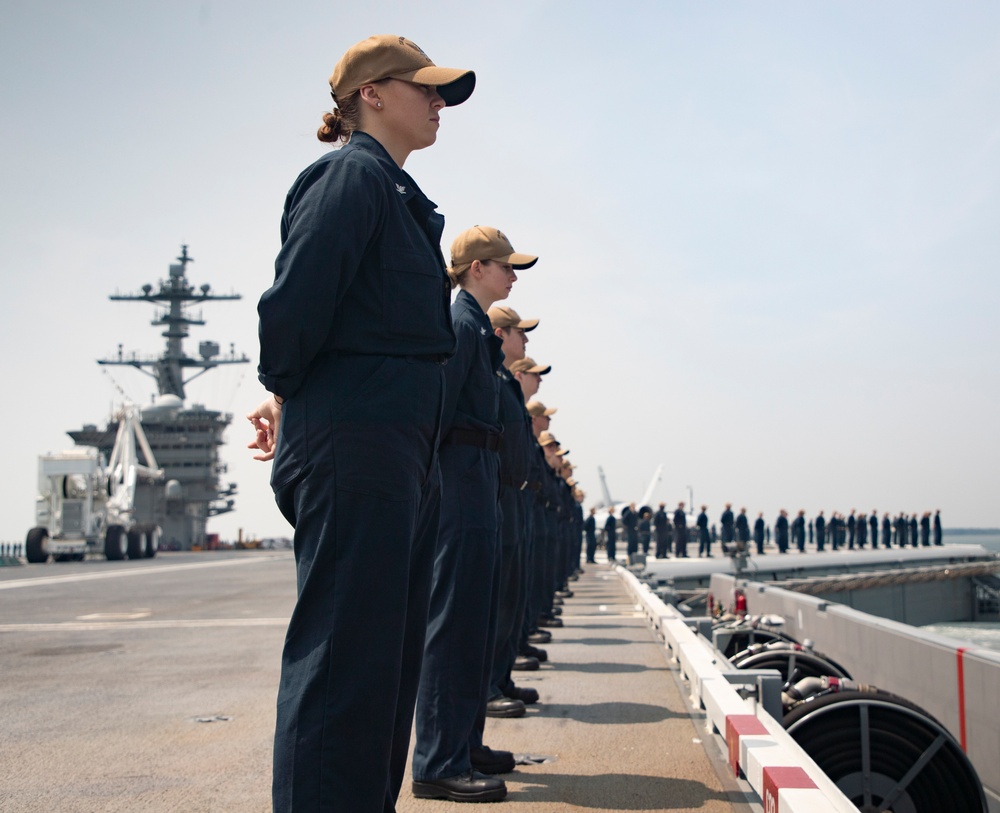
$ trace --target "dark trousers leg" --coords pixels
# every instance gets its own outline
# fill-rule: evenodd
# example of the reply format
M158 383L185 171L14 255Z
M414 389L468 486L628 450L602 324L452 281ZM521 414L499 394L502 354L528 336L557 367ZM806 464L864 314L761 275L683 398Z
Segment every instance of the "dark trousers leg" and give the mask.
M510 672L516 657L520 636L519 620L521 615L523 577L523 548L520 537L524 529L522 501L518 491L506 485L501 487L500 502L502 517L499 584L497 599L498 607L496 640L493 656L493 663L487 699L499 696L510 681Z
M421 780L455 777L471 770L469 747L485 705L496 635L497 612L498 548L497 457L493 452L466 446L445 446L441 451L442 495L440 534L436 553L425 649L416 708L416 737L412 765L414 779Z
M401 779L392 773L401 770L408 744L414 688L419 677L429 586L425 544L436 535L437 470L433 453L443 382L434 364L407 366L404 360L364 359L365 370L357 385L379 378L398 382L392 392L381 398L339 404L337 390L321 387L323 371L285 407L275 468L277 504L294 527L298 596L286 637L277 699L272 796L274 813L326 812L377 813L392 808Z
M490 686L487 695L488 700L500 696L503 689L511 683L511 671L519 648L521 633L520 622L523 616L521 612L522 600L523 572L522 549L520 545L503 546L501 557L502 561L499 585L499 602L497 632Z

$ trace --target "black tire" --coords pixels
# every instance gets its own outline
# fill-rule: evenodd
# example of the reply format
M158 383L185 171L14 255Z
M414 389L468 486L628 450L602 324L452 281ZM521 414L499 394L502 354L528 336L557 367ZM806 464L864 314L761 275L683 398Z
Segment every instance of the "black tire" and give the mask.
M25 545L25 553L28 563L47 563L49 556L47 545L49 536L46 528L38 527L34 527L27 533Z
M146 531L146 543L144 551L145 558L154 558L159 548L159 528L155 527Z
M851 679L851 675L835 662L820 653L805 651L774 649L734 659L732 664L739 669L775 669L780 672L786 684L793 683L804 678L830 676Z
M127 555L130 560L136 560L144 557L147 537L145 531L140 529L132 529L127 534Z
M888 692L850 691L820 696L801 703L784 716L783 723L788 732L861 812L885 809L900 813L984 813L987 809L984 791L975 770L957 742L936 720L914 704ZM921 762L914 775L908 778L908 774Z
M793 638L784 633L761 629L742 630L735 633L730 639L723 654L730 659L753 644L769 643L778 640L795 642Z
M124 559L127 549L127 535L123 526L119 525L111 525L106 529L105 538L105 555L108 560L113 561L118 561Z

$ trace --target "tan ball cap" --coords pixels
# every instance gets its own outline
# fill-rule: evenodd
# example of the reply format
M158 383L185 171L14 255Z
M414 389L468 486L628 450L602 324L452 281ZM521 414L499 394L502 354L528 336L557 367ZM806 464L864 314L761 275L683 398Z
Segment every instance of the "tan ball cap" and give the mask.
M557 408L547 408L541 401L533 400L526 403L526 409L531 416L536 417L542 416L549 417L557 412Z
M518 328L528 331L533 330L539 323L539 319L522 319L515 310L507 306L494 306L489 309L488 314L491 324L494 329L512 327Z
M546 430L539 433L537 441L538 440L539 445L543 447L551 444L559 445L557 440L555 438L549 431Z
M365 85L389 78L435 87L448 106L455 106L467 100L474 90L476 80L474 71L436 66L418 45L403 37L394 35L376 35L354 45L340 58L329 81L335 100L344 99Z
M503 263L508 263L518 270L529 268L537 262L538 256L516 253L507 237L497 228L477 225L461 233L453 242L451 248L451 264L454 269L469 264L474 260L486 261L491 260Z
M544 366L537 364L531 357L526 357L512 363L509 369L511 373L525 372L536 373L540 375L544 375L551 371L551 366Z

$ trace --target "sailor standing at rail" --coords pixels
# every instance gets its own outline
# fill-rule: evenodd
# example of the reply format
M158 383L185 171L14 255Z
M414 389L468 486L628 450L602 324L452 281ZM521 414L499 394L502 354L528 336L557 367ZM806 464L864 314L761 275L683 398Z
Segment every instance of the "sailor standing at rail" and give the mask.
M627 553L630 557L637 552L639 548L639 534L638 529L639 517L635 503L631 503L627 508L627 514L624 508L622 512L622 520L625 526L626 537L627 541Z
M934 546L940 546L943 544L942 537L942 525L940 517L940 509L935 511L933 519L933 530Z
M659 559L666 558L668 554L670 537L669 520L665 508L665 503L661 501L653 518L653 525L656 543L655 546L655 556Z
M826 521L823 515L823 511L821 509L814 521L816 540L816 548L817 552L823 552L825 548Z
M763 518L763 513L759 512L757 519L755 520L753 532L757 555L765 555L764 547L766 524Z
M383 35L353 45L339 61L329 81L336 105L317 135L322 142L349 142L318 160L298 177L286 198L274 283L259 299L260 380L272 396L247 416L255 430L256 460L274 460L271 483L279 509L293 527L298 596L285 637L277 702L272 795L274 813L329 811L376 813L393 809L403 779L422 654L440 495L437 449L444 384L443 362L455 352L455 337L448 309L448 283L439 246L444 220L402 167L410 153L435 142L441 108L465 102L475 87L473 72L436 67L418 46L402 37ZM378 595L378 613L364 611Z
M912 547L916 548L919 545L918 534L919 523L917 517L917 513L915 512L910 516L909 523L909 530Z
M867 516L862 513L858 517L856 521L856 536L859 549L864 549L867 541L867 533L868 521Z
M497 709L511 700L525 704L538 702L538 692L531 688L523 689L514 685L511 672L518 657L527 594L527 534L531 505L525 500L535 445L530 418L520 384L508 370L513 363L524 358L528 332L538 326L538 320L523 320L509 307L492 307L488 313L494 335L501 340L504 357L503 367L497 373L500 379L500 418L504 431L504 440L500 452L500 506L502 511L501 534L501 568L498 621L487 713L495 717Z
M746 512L747 508L743 507L740 512L735 521L735 534L741 551L747 551L750 537L750 531L748 518Z
M596 531L596 507L591 507L589 513L584 522L584 531L586 539L586 563L595 563L595 556L597 544Z
M527 384L533 393L538 388L532 385L534 378L515 375L528 400L526 408L531 417L531 426L533 437L533 453L530 460L529 484L524 494L531 507L531 522L529 528L526 589L527 593L519 653L536 656L540 660L546 660L548 654L532 645L551 641L551 633L537 627L546 602L544 578L547 553L547 477L544 453L537 441L538 435L549 428L551 417L557 411L528 396L523 387ZM515 312L509 310L508 319L512 321L521 321Z
M920 526L921 546L930 546L930 537L931 527L930 512L925 512L922 516L920 522Z
M687 519L684 509L685 503L681 501L674 513L673 522L674 526L675 546L675 555L680 558L688 558L687 547L688 538Z
M451 309L458 343L456 354L446 367L441 449L442 505L423 666L416 708L415 743L412 761L413 797L462 801L496 801L507 795L504 782L481 771L500 773L514 769L510 752L494 752L483 745L482 738L497 631L501 569L499 538L500 445L503 428L499 413L500 381L498 374L503 358L501 339L495 335L486 312L495 301L506 299L517 277L516 271L535 264L537 257L515 253L506 237L496 228L476 226L460 234L452 243L449 276L459 290Z
M532 464L533 476L540 479L531 481L539 488L534 497L533 528L534 535L532 557L534 564L532 569L528 616L532 635L538 633L537 627L560 627L562 623L553 612L551 584L554 572L558 530L558 492L556 480L550 467L545 461L545 454L538 441L542 431L538 428L540 424L546 422L554 409L540 420L533 415L532 429L536 439L536 457ZM551 372L551 365L539 365L531 358L526 356L510 365L509 370L520 385L526 401L533 400L541 385L543 376ZM540 634L535 637L546 637Z
M806 542L804 510L799 510L796 517L791 523L792 536L795 542L797 548L800 553L804 553Z
M648 508L644 507L640 510L639 518L637 524L639 540L639 546L642 550L643 554L648 555L652 535L651 528L651 513Z
M875 550L878 548L878 537L879 523L877 511L873 509L869 521L870 533L872 549Z
M711 545L711 538L709 530L709 524L706 505L702 505L701 510L696 520L696 526L698 530L699 548L699 554L703 551L710 553Z
M885 512L882 520L882 527L883 547L887 548L891 548L892 544L892 523L888 512Z
M781 509L778 517L775 523L775 540L780 554L786 553L788 548L788 543L789 525L787 517L787 513L785 509Z
M728 549L728 543L732 543L734 536L734 515L731 509L731 503L727 502L725 505L725 509L721 515L720 519L721 531L721 540L724 550ZM703 553L699 545L699 556Z
M614 505L608 507L608 515L605 521L603 529L605 534L605 546L609 564L614 565L616 561L617 521L614 515Z

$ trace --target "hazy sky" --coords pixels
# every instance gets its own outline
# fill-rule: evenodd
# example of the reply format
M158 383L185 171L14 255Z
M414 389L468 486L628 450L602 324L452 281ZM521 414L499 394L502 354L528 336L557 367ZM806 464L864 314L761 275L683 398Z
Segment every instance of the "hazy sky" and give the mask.
M476 69L478 88L467 104L444 112L437 145L411 156L406 168L447 218L444 246L473 223L500 227L520 250L542 258L517 283L507 305L542 321L528 345L531 356L553 367L538 397L559 410L551 428L569 450L588 500L600 498L597 467L603 465L615 499L638 499L658 463L666 467L654 499L704 501L715 518L727 500L773 520L779 509L921 511L940 507L946 526L998 526L1000 431L1000 4L981 2L558 2L450 3L189 2L5 0L0 31L3 295L0 324L7 373L8 443L0 478L0 541L20 541L32 523L37 454L71 446L66 430L106 420L120 388L135 401L148 402L154 382L131 369L98 367L94 360L124 350L158 354L164 345L150 305L107 300L165 277L183 242L191 247L190 282L244 298L206 306L187 348L209 339L252 356L254 364L209 373L188 388L193 400L234 414L223 455L238 486L237 511L209 523L222 537L287 535L268 488L269 466L250 461L245 415L264 395L256 379L256 300L272 279L284 195L299 171L327 150L313 135L330 102L327 78L345 48L375 32L411 37L440 65Z

